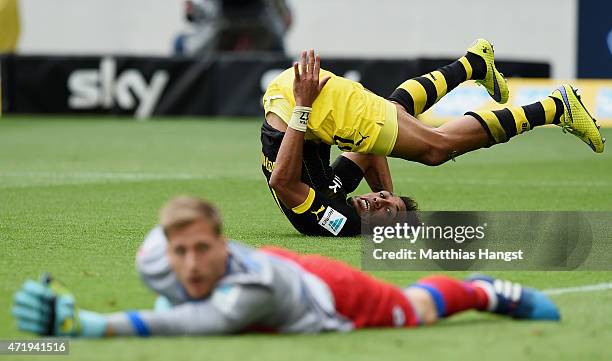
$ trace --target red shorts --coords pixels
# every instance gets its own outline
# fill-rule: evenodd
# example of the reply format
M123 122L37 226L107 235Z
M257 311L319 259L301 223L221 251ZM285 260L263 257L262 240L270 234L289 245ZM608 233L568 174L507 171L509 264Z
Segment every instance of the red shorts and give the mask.
M342 262L317 255L299 255L288 250L275 247L264 247L260 250L295 262L308 272L315 275L326 283L334 296L336 311L343 316L353 321L354 328L375 327L410 327L418 325L418 318L408 300L399 288L376 279Z

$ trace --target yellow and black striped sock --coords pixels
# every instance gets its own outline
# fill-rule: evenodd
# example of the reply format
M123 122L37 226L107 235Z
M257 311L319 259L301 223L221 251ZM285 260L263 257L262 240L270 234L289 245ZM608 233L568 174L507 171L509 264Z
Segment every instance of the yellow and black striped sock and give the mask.
M506 142L514 136L532 129L537 126L548 124L559 124L560 118L564 112L563 104L561 100L553 97L548 97L543 100L529 105L517 107L512 107L494 111L486 111L468 112L465 114L475 117L487 132L491 141L491 145Z
M394 91L388 99L396 102L403 106L410 115L417 116L426 111L445 95L460 84L465 81L473 79L483 79L486 74L486 64L483 58L477 55L468 52L465 56L452 63L425 75L405 81Z

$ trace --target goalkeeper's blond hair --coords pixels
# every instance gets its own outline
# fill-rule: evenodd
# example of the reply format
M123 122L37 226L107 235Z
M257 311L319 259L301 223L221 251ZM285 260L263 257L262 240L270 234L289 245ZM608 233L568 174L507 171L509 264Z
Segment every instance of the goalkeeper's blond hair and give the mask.
M220 214L216 207L211 203L196 197L190 196L179 196L172 199L165 204L160 211L159 222L163 229L166 236L170 233L183 229L198 220L203 220L210 223L216 235L222 234L222 219Z

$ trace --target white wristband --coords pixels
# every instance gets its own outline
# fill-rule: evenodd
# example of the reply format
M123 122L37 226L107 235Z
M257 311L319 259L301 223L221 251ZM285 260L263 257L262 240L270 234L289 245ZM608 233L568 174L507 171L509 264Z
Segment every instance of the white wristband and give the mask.
M297 131L306 132L309 118L312 110L312 107L295 106L293 110L292 116L288 124L289 127Z

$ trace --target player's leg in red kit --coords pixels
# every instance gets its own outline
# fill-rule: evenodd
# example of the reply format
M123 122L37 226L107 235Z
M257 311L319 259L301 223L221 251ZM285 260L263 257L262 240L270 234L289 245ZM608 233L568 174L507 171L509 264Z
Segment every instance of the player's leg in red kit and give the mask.
M415 308L421 312L420 317L424 323L429 324L433 323L441 319L466 310L479 310L483 311L487 309L489 298L484 288L478 287L471 283L458 280L445 276L429 276L419 280L416 284L405 290L408 297L415 300ZM430 297L428 299L422 295L424 291Z
M429 300L425 299L420 301L420 307L414 307L424 312L426 323L432 323L441 318L445 318L457 313L471 309L495 313L518 319L545 320L556 321L560 319L559 311L553 302L542 292L505 280L497 279L483 275L476 275L461 281L445 276L431 276L423 278L405 291L410 299L412 293L422 298L422 290L429 294Z
M415 284L403 290L384 282L339 261L316 255L300 255L281 248L267 247L261 250L298 263L306 271L317 276L327 284L335 298L337 312L353 321L355 328L368 327L410 327L422 324L432 324L442 319L467 310L475 310L496 313L519 319L548 320L558 320L560 316L556 306L541 292L506 280L496 279L483 275L471 277L465 280L458 280L447 276L439 275L429 276L421 279Z

